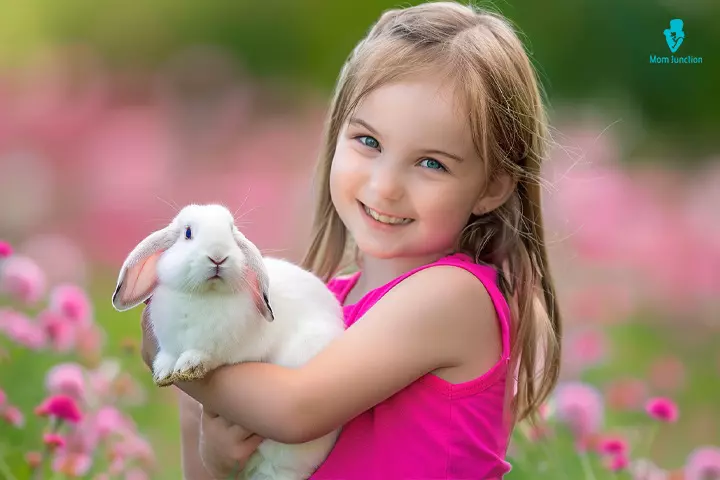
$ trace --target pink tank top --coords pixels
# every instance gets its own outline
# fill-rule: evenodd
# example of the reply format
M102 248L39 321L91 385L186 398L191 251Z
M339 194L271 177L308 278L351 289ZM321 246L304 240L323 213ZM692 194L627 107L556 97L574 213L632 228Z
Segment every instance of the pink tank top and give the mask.
M421 270L437 265L457 266L475 275L488 291L496 310L502 333L502 357L485 375L461 384L452 384L433 374L427 374L391 397L351 420L343 428L334 449L310 480L430 480L441 479L464 480L499 479L510 470L510 464L504 461L511 429L508 421L506 381L510 351L510 315L507 303L497 286L496 272L492 267L475 264L468 255L454 254L415 269L368 293L355 304L345 306L345 299L359 277L360 271L345 278L334 278L327 285L344 305L345 324L349 328L357 321L388 291L407 277Z

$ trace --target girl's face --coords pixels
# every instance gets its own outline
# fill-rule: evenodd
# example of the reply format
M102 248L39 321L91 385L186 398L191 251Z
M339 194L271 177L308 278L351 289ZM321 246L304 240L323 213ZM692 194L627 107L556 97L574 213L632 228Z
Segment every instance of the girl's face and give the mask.
M340 132L331 169L330 186L334 206L364 255L385 259L401 257L423 257L446 253L451 248L472 213L479 213L484 206L480 194L484 184L484 167L474 148L468 122L455 100L453 91L435 79L423 78L383 86L370 93L358 106Z

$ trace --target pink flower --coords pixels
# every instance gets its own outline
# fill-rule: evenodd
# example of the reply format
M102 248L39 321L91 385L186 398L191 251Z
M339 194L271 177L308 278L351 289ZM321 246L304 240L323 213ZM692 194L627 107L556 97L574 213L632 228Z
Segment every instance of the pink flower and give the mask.
M125 480L148 480L149 478L146 472L138 468L134 468L127 471L125 476Z
M706 446L695 449L688 457L684 470L685 480L697 480L720 479L720 448L716 447Z
M86 453L82 453L68 452L63 449L58 451L57 455L53 458L52 467L55 472L62 473L70 477L81 477L87 474L92 465L92 456Z
M61 313L68 319L77 324L86 324L90 322L91 318L91 304L85 292L79 287L75 285L65 284L57 286L53 289L50 295L50 308L55 311Z
M13 254L13 250L11 245L7 242L3 241L0 241L0 259L8 258L9 257Z
M41 465L42 461L42 453L33 451L31 452L26 452L25 459L29 467L33 470L37 468Z
M54 350L62 353L70 351L75 346L77 333L76 332L77 328L61 314L49 310L45 310L39 314L37 319L42 328L45 332Z
M122 458L126 460L137 460L148 466L154 465L155 457L151 446L143 437L132 434L126 436L124 439L114 444L112 448L112 455L116 458Z
M61 395L54 395L46 399L36 410L36 414L40 416L49 416L56 417L62 420L77 423L82 419L82 415L75 400L70 396L59 394Z
M604 437L600 442L599 449L601 453L611 455L626 455L628 450L628 446L626 440L621 437Z
M66 433L66 451L76 453L82 453L93 454L98 447L100 439L99 433L96 429L92 413L84 416L82 420Z
M672 400L665 398L657 397L649 400L646 405L646 411L648 415L657 420L670 423L675 422L678 418L679 414L677 406Z
M585 368L599 364L607 357L608 343L603 332L597 329L587 329L570 335L570 341L567 350L567 359L574 368Z
M612 456L611 456L607 464L607 468L613 472L617 472L625 470L629 467L629 460L627 456L623 454L617 454Z
M112 459L112 460L108 468L108 473L114 476L120 475L125 469L126 465L124 458L120 457L116 457Z
M3 390L1 388L0 391L0 410L4 406L7 400L7 396Z
M48 446L52 450L57 448L61 448L65 446L65 439L61 435L54 433L48 433L43 436L43 440L44 444Z
M113 433L128 434L134 432L134 425L123 415L121 411L114 407L110 406L104 406L95 413L94 420L94 425L96 430L101 438L105 438Z
M98 367L88 372L89 384L94 397L95 397L102 402L109 399L113 382L120 372L120 363L116 360L109 360L105 359Z
M83 400L86 393L86 386L83 367L75 363L62 363L51 368L47 375L45 384L49 393L55 395L60 394L64 394L73 398L77 401Z
M559 385L555 393L555 404L557 419L568 426L577 439L582 440L599 430L604 418L604 407L601 395L596 389L589 385L577 382L572 382Z
M652 365L649 377L652 384L657 388L668 390L678 390L682 385L685 378L685 368L681 360L673 356L667 356L655 360Z
M76 342L75 347L77 352L82 359L91 360L91 361L100 360L103 346L105 342L105 333L97 324L92 323L79 326L76 332Z
M33 350L38 350L43 348L46 344L47 339L43 330L39 325L33 322L22 313L11 311L5 311L0 317L0 331L4 333L9 339L18 344Z
M25 420L24 416L20 410L16 407L11 405L5 407L2 411L1 415L4 420L11 425L17 428L21 428L25 425Z
M605 391L607 403L610 408L618 410L636 410L642 407L648 393L646 384L642 380L630 378L626 378L616 380L608 385Z
M46 281L44 273L34 261L27 257L16 255L6 259L3 263L3 267L0 271L0 292L5 292L20 301L27 304L33 304L39 300L45 291L46 285Z

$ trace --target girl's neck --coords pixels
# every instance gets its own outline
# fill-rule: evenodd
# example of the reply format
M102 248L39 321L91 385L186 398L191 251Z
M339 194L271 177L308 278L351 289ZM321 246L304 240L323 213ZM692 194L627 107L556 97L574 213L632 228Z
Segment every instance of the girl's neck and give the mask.
M433 262L449 254L451 252L443 252L422 257L401 257L389 259L382 259L364 255L362 257L361 275L349 296L358 299L370 291L388 283L394 279L413 269Z

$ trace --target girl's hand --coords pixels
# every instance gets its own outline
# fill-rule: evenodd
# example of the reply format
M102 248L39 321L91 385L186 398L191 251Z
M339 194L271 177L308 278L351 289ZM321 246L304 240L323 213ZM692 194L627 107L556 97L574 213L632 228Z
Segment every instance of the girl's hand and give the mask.
M237 425L230 424L226 420L214 413L206 410L204 406L201 415L201 421L199 445L200 457L206 470L215 478L228 478L231 474L235 476L243 470L248 459L255 451L264 438L254 434Z

